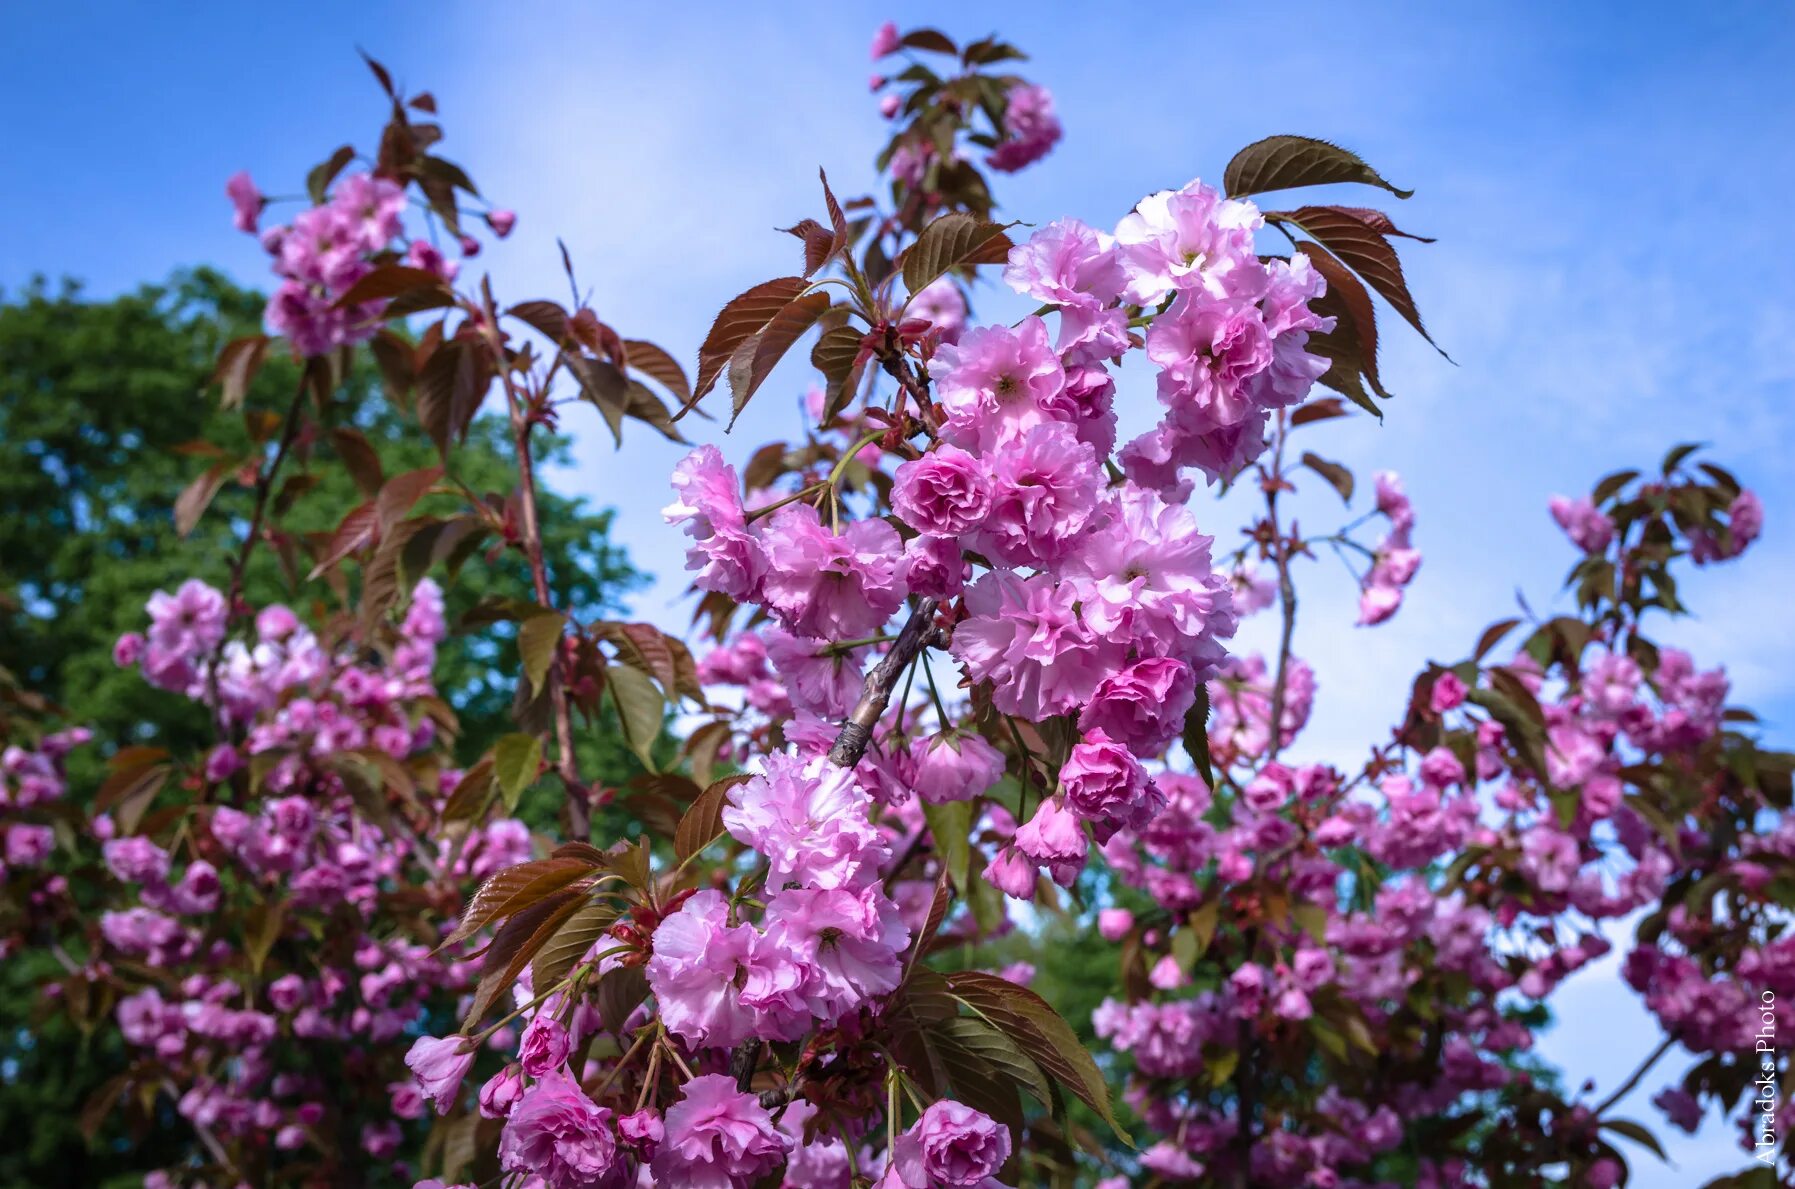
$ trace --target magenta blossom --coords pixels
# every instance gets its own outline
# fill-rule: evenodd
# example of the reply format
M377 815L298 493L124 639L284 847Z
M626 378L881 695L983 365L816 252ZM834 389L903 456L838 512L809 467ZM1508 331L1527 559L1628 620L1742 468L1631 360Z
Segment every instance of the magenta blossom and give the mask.
M684 1085L681 1100L666 1111L663 1121L665 1135L651 1164L655 1183L698 1189L744 1189L780 1165L792 1143L789 1137L777 1129L754 1095L738 1091L732 1078L717 1073L695 1077Z
M537 1081L512 1108L501 1133L498 1152L501 1166L505 1171L541 1177L549 1189L580 1189L623 1184L624 1162L620 1160L611 1110L597 1106L572 1078L554 1072Z

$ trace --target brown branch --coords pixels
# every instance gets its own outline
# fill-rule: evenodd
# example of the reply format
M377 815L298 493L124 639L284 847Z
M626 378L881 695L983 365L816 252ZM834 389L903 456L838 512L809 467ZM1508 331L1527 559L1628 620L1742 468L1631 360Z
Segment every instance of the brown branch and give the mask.
M551 611L554 607L543 553L530 434L533 422L528 413L529 398L516 383L497 328L497 312L489 288L485 290L486 337L505 388L519 476L519 500L523 543L537 604ZM551 663L547 686L552 705L557 752L556 771L567 791L567 830L577 841L587 841L591 834L591 792L580 777L573 750L571 713L562 674L563 654L558 646Z
M1673 1033L1665 1036L1661 1043L1645 1058L1641 1064L1625 1082L1595 1108L1593 1113L1598 1119L1633 1090L1656 1063L1673 1047L1677 1040L1677 1036Z
M828 754L831 762L838 766L851 769L856 766L870 745L873 729L887 708L897 680L923 649L940 638L933 623L940 600L932 596L921 598L889 650L866 674L861 697L842 726Z

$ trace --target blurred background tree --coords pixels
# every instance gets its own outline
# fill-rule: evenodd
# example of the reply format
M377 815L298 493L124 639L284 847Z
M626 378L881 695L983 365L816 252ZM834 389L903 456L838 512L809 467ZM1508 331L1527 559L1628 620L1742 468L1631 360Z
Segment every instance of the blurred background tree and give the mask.
M227 481L190 536L179 535L174 518L175 499L207 463L189 445L208 441L239 457L249 449L240 411L222 411L210 376L222 345L260 330L265 297L202 267L109 300L91 300L70 280L54 288L41 278L16 295L0 295L0 509L0 674L58 706L57 721L92 728L95 743L71 756L71 800L90 798L110 752L128 742L152 742L180 753L209 743L210 727L194 702L156 690L112 662L113 644L122 632L143 630L148 596L195 576L222 588L250 518L252 489ZM137 1184L142 1172L174 1157L135 1145L89 1147L80 1129L81 1110L95 1089L125 1065L116 1036L103 1044L80 1034L61 1016L46 1019L32 995L37 955L0 956L0 1135L0 1186ZM612 614L642 578L611 539L612 514L539 488L544 549L556 604L586 619ZM477 757L508 729L519 669L512 641L484 623L474 633L452 634L439 651L438 686L461 718L460 754ZM368 367L349 374L339 394L343 416L373 448L387 477L438 462L429 438L382 394L378 373ZM297 484L280 524L287 532L328 534L363 498L328 439L312 443L315 482ZM533 600L527 568L516 550L478 551L444 587L451 625L483 599ZM499 419L481 418L453 459L454 475L475 492L507 496L515 479L509 436ZM295 589L273 549L258 549L246 574L245 593L252 608L283 601L306 617L313 601L335 606L324 583ZM642 769L611 723L579 739L583 772L601 785L620 785ZM299 381L296 363L270 358L246 396L247 406L283 413ZM547 780L518 811L536 829L552 825L560 792ZM556 438L540 461L565 463L567 440Z

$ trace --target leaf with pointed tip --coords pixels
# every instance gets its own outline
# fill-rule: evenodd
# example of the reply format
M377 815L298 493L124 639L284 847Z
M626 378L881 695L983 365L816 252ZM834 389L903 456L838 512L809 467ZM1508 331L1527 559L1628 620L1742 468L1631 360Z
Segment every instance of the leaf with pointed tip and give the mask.
M640 340L623 340L623 346L628 367L659 382L681 403L690 399L691 385L683 369L670 353L652 342Z
M752 778L747 774L738 774L713 782L693 801L679 821L675 833L675 857L681 863L698 853L724 833L721 814L727 803L730 789Z
M520 656L532 696L542 691L560 643L565 617L555 611L540 611L523 620L518 629L518 644Z
M379 454L361 431L347 427L338 427L331 431L332 444L338 457L349 471L356 485L365 496L372 498L378 494L384 482L383 468Z
M532 988L539 995L558 984L617 920L616 907L601 902L587 903L566 920L536 955L532 963Z
M793 300L776 313L761 330L743 343L739 356L752 343L753 349L745 368L737 369L733 359L730 371L733 413L730 427L745 408L748 402L790 348L832 306L828 293L818 291L803 295Z
M1348 209L1326 206L1306 206L1290 212L1268 213L1267 217L1283 219L1300 227L1324 245L1374 289L1419 333L1445 357L1425 327L1406 282L1398 255L1385 236Z
M1346 355L1332 354L1317 348L1316 353L1364 375L1374 392L1387 399L1390 395L1382 385L1378 370L1378 331L1374 306L1369 293L1358 277L1326 248L1316 243L1304 242L1297 246L1327 282L1327 292L1311 306L1317 314L1336 318L1336 329L1318 337L1341 345ZM1320 382L1329 383L1325 375Z
M952 993L1014 1039L1018 1047L1048 1073L1098 1113L1130 1148L1134 1142L1113 1114L1106 1082L1094 1059L1067 1022L1037 994L995 975L976 971L959 971L945 976Z
M334 151L331 156L308 172L306 183L307 192L315 206L324 203L331 184L344 167L355 158L354 146L344 144Z
M1309 452L1305 452L1300 460L1303 465L1321 475L1337 492L1345 503L1350 504L1354 492L1355 482L1352 472L1344 465L1328 460Z
M384 536L402 519L442 476L442 468L437 465L404 473L387 481L382 487L376 501L378 532Z
M957 45L943 33L932 28L919 28L904 35L898 43L899 47L955 55L959 53Z
M1207 732L1207 723L1210 711L1210 702L1207 683L1199 683L1196 690L1196 699L1186 716L1182 737L1182 741L1187 753L1196 765L1198 773L1209 787L1214 788L1214 776Z
M1014 245L1007 232L1007 226L980 219L962 212L954 212L938 218L925 227L911 246L904 252L900 264L905 285L912 297L944 274L959 267L1004 262Z
M568 317L566 310L556 302L545 300L531 300L516 304L506 311L507 315L520 319L559 347L567 337Z
M620 722L627 743L650 771L655 770L656 764L652 755L652 747L660 732L665 714L665 699L661 691L646 674L635 668L614 663L606 668L606 687L618 708Z
M697 380L691 397L683 403L676 419L687 411L713 387L742 344L763 329L772 319L809 288L809 282L803 277L794 276L774 279L756 286L735 297L720 311L700 349Z
M514 812L522 792L537 776L542 754L542 742L539 737L520 733L511 733L501 737L493 747L494 772L507 813Z
M358 280L333 303L337 309L373 301L392 298L417 290L448 287L436 272L402 265L387 265L376 268Z
M576 857L554 857L529 862L502 869L487 879L465 909L455 929L443 943L445 947L461 943L487 925L505 919L582 880L595 875L597 869L592 862Z
M232 340L222 349L211 381L221 386L220 407L230 410L241 406L248 390L263 362L270 339L265 335L253 335Z
M585 902L584 889L567 889L550 895L513 915L501 926L485 956L482 975L464 1020L464 1027L469 1027L482 1018L499 997L509 992L523 971L548 942Z
M236 468L230 462L220 462L213 465L192 480L176 499L174 507L174 517L178 534L183 537L189 535L224 483Z
M632 379L627 382L624 397L624 414L650 425L671 441L684 445L686 441L679 432L664 402L650 389L640 381Z
M1224 169L1223 186L1230 198L1298 187L1351 182L1378 186L1406 199L1414 193L1392 185L1355 153L1320 139L1278 134L1258 141L1240 150Z
M828 330L820 336L812 351L811 360L824 377L826 384L823 420L827 421L842 411L854 394L861 371L859 360L863 334L852 326L842 325Z
M308 576L308 581L314 580L374 539L378 523L376 505L370 500L351 510L335 530L321 558Z

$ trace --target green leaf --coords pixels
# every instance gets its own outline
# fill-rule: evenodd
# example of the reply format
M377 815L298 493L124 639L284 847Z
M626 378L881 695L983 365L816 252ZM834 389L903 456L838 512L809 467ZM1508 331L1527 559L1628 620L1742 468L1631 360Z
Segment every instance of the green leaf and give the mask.
M532 696L540 694L559 647L565 619L559 612L539 611L520 622L518 633L518 644L520 656Z
M1198 683L1195 700L1191 709L1187 712L1182 739L1186 751L1194 763L1206 785L1213 789L1215 782L1206 726L1210 711L1210 700L1206 683Z
M654 771L656 767L652 754L652 746L660 732L665 712L665 700L662 692L649 677L637 669L623 665L613 664L607 667L607 688L617 707L626 742L649 770Z
M970 838L973 806L971 801L953 801L938 805L925 802L922 807L935 849L956 890L963 899L969 896L971 857Z
M1024 1053L1100 1115L1130 1148L1133 1141L1115 1117L1110 1102L1107 1083L1090 1052L1063 1018L1037 994L995 975L974 971L959 971L947 976L948 985L956 996L1010 1036Z
M542 754L542 740L536 736L512 732L500 738L494 748L494 771L507 813L514 812L522 792L536 778Z
M964 266L1004 262L1014 245L1007 232L1006 226L983 220L962 212L954 212L937 219L924 228L915 242L904 252L901 262L902 274L907 290L912 296L949 271Z
M1223 186L1230 198L1299 187L1351 182L1378 186L1406 200L1414 192L1393 186L1355 153L1326 141L1302 136L1276 135L1257 141L1240 150L1224 169Z

